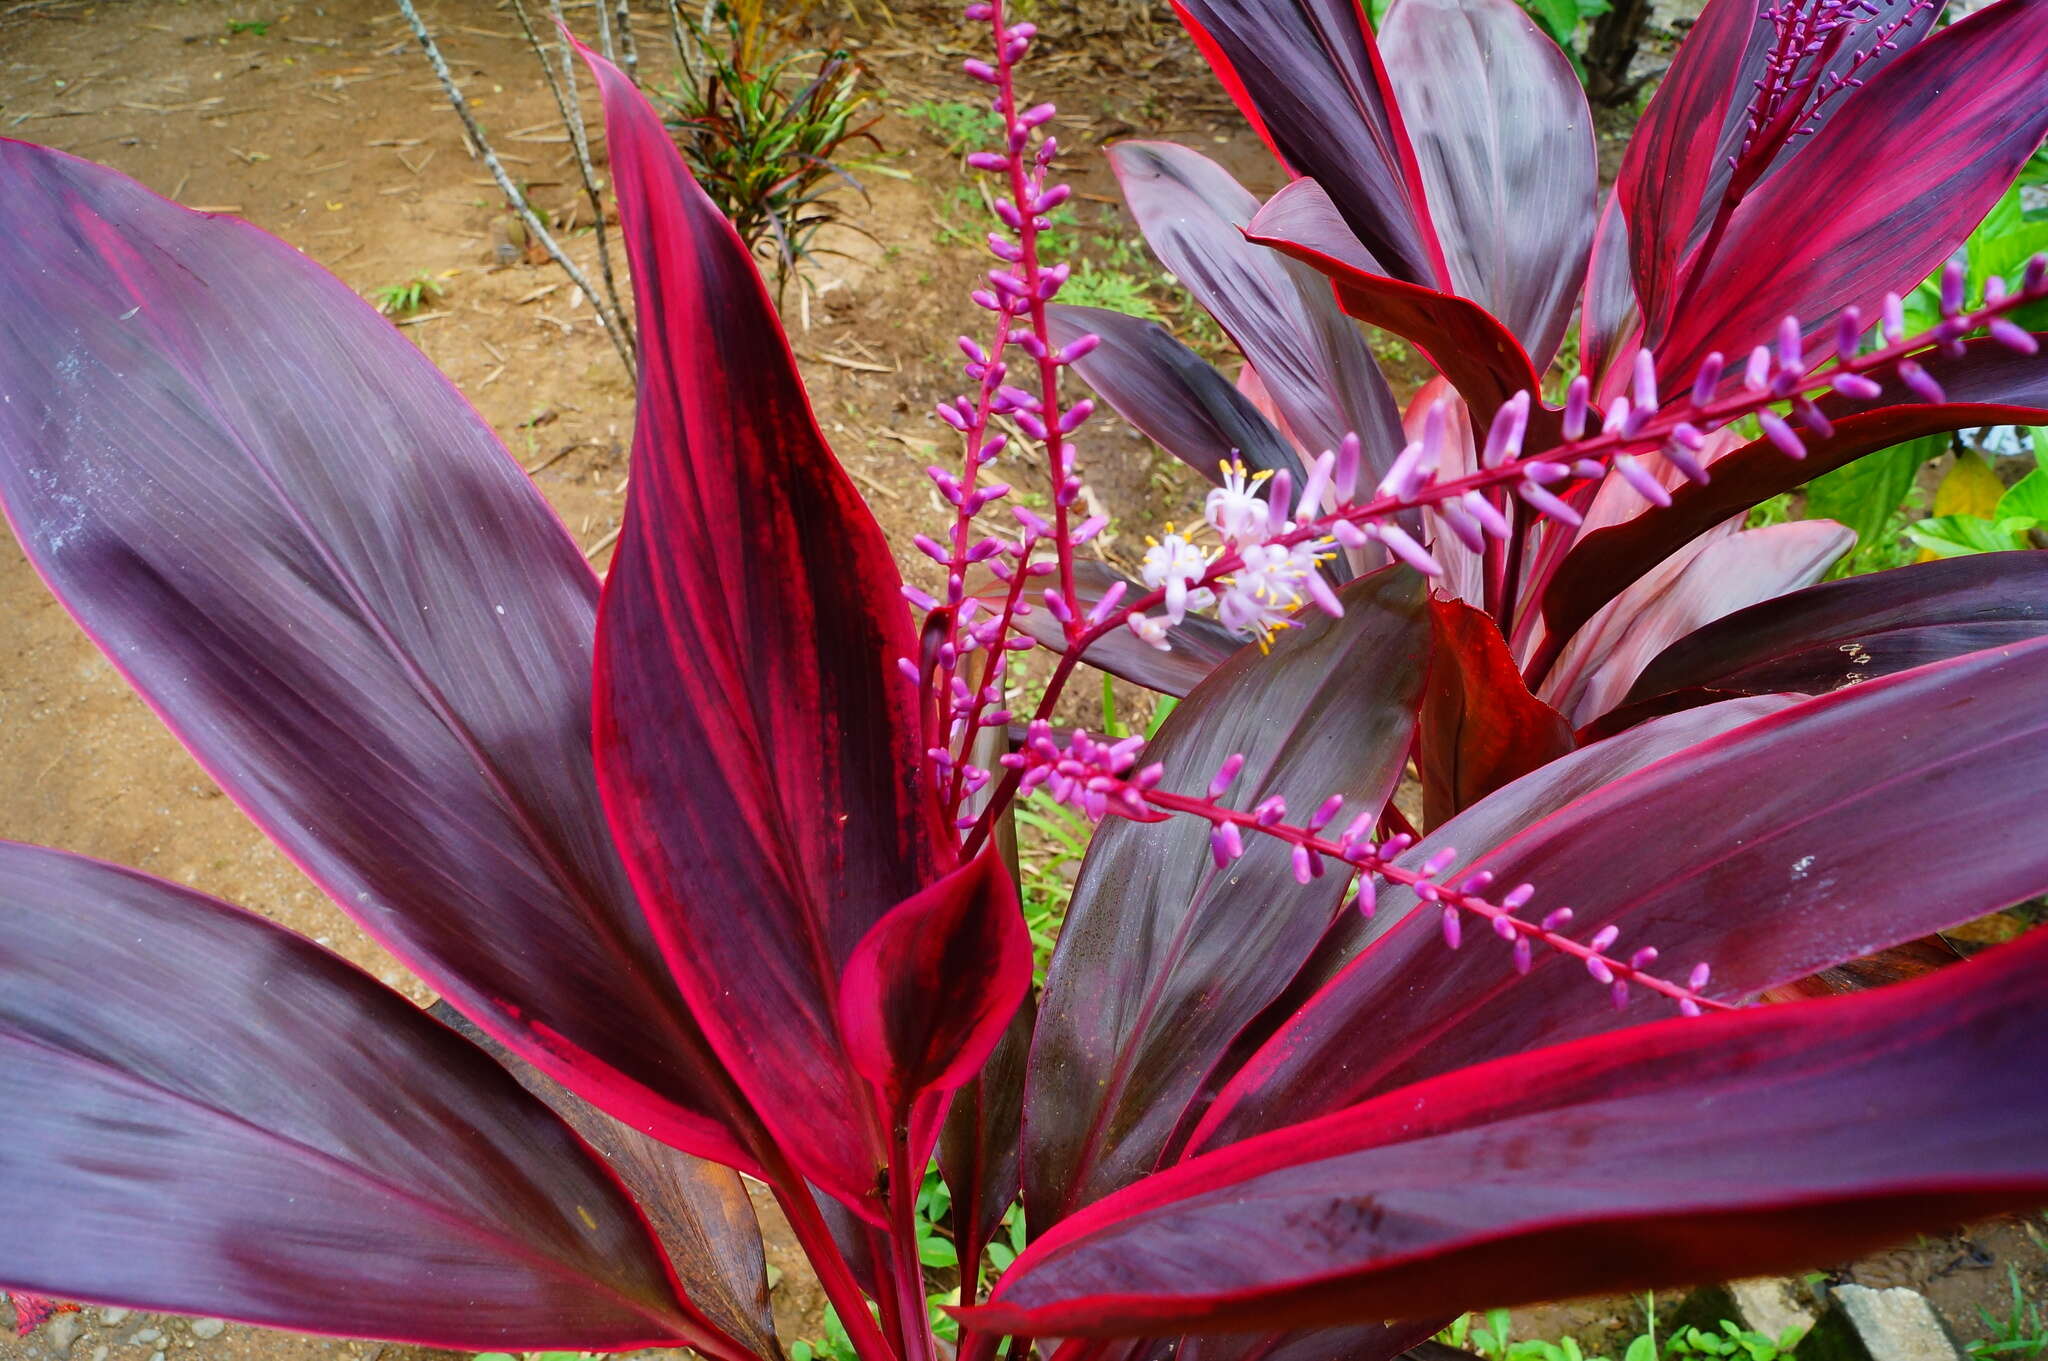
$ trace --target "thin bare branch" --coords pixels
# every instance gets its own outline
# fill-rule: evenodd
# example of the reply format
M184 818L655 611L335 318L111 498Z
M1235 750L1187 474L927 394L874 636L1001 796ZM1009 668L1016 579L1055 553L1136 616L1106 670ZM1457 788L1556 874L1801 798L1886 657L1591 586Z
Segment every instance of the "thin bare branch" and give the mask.
M614 315L582 270L570 259L518 189L489 143L454 78L438 45L419 14L413 0L396 0L398 9L408 23L462 123L468 137L507 200L532 235L590 301L599 320L630 373L637 368L632 343L623 329L623 318Z
M511 0L516 17L538 59L547 84L570 138L579 175L593 214L599 269L612 313L631 347L637 344L631 323L627 319L615 276L606 232L603 201L573 83L566 85L552 66L546 46L531 22L524 0ZM560 45L564 72L573 74L573 56L565 39ZM559 23L559 5L554 12Z

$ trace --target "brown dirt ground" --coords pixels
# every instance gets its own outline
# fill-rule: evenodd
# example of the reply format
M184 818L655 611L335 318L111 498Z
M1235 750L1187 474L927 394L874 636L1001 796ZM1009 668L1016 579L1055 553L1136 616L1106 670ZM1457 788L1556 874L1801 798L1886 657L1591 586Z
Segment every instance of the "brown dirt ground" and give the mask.
M446 292L404 329L489 418L599 564L620 511L632 417L630 385L593 319L551 265L493 261L493 225L505 209L396 15L379 0L0 1L0 135L31 139L107 163L190 206L234 213L280 235L364 293L428 273ZM957 385L949 337L978 323L964 296L984 260L943 230L960 211L948 192L964 181L952 156L900 110L913 100L972 98L952 75L967 40L945 6L789 6L817 28L845 23L882 109L883 170L862 175L871 200L847 205L862 234L838 232L806 306L793 289L787 319L822 423L896 543L940 518L941 507L919 473L945 435L928 408ZM141 867L252 908L323 942L423 1002L422 985L369 941L240 816L51 601L10 542L0 555L0 833ZM1124 0L1038 6L1049 37L1033 70L1034 94L1057 99L1084 224L1095 221L1115 194L1098 149L1118 136L1160 136L1197 145L1264 190L1274 179L1261 153L1172 25ZM496 146L542 207L572 213L576 187L553 111L509 11L484 0L423 5ZM323 1361L388 1361L419 1350L234 1327L202 1339L181 1319L87 1311L64 1329L74 1361ZM1965 1336L1977 1336L1976 1305L2002 1303L2008 1261L2039 1294L2045 1258L2036 1228L2000 1223L1854 1267L1928 1288ZM1137 438L1107 429L1094 437L1093 493L1127 536L1104 539L1112 558L1193 498L1188 478ZM783 1338L814 1336L821 1301L785 1231L768 1226ZM1574 1332L1597 1347L1631 1316L1625 1300L1553 1308L1521 1319L1520 1336ZM0 1334L0 1361L48 1361L59 1353L48 1330L21 1341ZM595 254L586 219L569 250L589 270ZM230 21L265 21L267 33L230 33ZM651 68L660 44L643 37Z

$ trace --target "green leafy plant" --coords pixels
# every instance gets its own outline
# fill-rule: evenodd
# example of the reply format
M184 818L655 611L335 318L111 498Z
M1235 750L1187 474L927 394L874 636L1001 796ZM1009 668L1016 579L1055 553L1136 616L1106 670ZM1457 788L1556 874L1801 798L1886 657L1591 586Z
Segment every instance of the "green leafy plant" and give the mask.
M861 188L840 162L847 147L862 140L879 149L871 118L856 122L869 100L859 89L859 70L844 48L807 49L765 18L763 0L718 0L701 22L683 21L690 36L681 81L662 96L668 108L664 120L696 179L752 249L773 259L778 293L801 262L817 253L818 231L843 219L832 194L839 187Z
M445 287L425 271L420 271L410 278L374 289L369 298L378 311L387 316L401 316L417 311L430 302L440 299L445 293Z
M2048 1351L2048 1321L2044 1321L2039 1304L2026 1298L2021 1286L2017 1267L2008 1264L2008 1277L2011 1294L2011 1306L2004 1318L1997 1317L1980 1305L1977 1310L1985 1327L1992 1330L1991 1334L1968 1344L1968 1350L1975 1361L2015 1358L2019 1361L2034 1361Z
M1901 539L1906 532L1917 476L1925 464L1949 451L1952 441L1948 434L1938 434L1904 443L1851 462L1810 482L1805 489L1805 517L1836 520L1857 534L1857 547L1831 570L1831 579L1904 565L1912 560L1914 550Z
M932 137L944 145L949 154L961 155L994 142L1001 135L1002 121L988 105L958 101L921 100L904 107L905 115L921 125Z
M1645 1327L1622 1349L1622 1361L1670 1361L1674 1358L1727 1358L1731 1361L1775 1361L1790 1355L1804 1331L1794 1326L1776 1338L1743 1328L1731 1320L1721 1320L1718 1329L1710 1330L1688 1325L1674 1330L1659 1343L1654 1294L1645 1297ZM1511 1336L1509 1311L1495 1308L1482 1317L1465 1314L1436 1336L1440 1342L1475 1353L1489 1361L1613 1361L1604 1355L1588 1358L1575 1338L1514 1340Z
M1987 515L1966 511L1936 515L1906 526L1906 535L1924 550L1942 558L2029 547L2033 531L2048 526L2048 472L2038 465L1996 498ZM2029 433L2038 460L2048 429L2034 428ZM1976 461L1975 453L1963 456ZM1988 467L1982 475L1990 477Z
M266 36L270 25L268 21L246 20L228 20L227 29L230 36L238 36L244 34L251 34L259 37Z

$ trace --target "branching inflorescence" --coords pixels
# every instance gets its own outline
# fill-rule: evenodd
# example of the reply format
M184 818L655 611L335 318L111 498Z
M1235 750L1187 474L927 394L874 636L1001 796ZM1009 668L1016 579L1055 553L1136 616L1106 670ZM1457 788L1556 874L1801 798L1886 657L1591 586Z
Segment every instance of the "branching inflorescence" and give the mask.
M1583 942L1561 934L1574 918L1571 907L1556 907L1534 922L1517 915L1536 896L1536 886L1523 882L1496 898L1486 896L1495 876L1482 869L1450 883L1441 878L1458 859L1455 847L1437 848L1419 868L1397 862L1415 842L1406 832L1373 841L1381 810L1371 807L1355 815L1335 837L1328 834L1343 810L1344 799L1334 795L1322 802L1304 823L1289 823L1284 798L1271 795L1247 811L1232 808L1221 802L1245 764L1242 755L1226 757L1201 797L1161 789L1165 768L1157 762L1138 768L1142 739L1100 740L1080 731L1062 745L1047 722L1032 724L1022 749L1002 759L1021 774L1022 789L1044 786L1050 795L1096 819L1113 814L1150 822L1172 813L1204 819L1211 824L1210 848L1217 867L1224 868L1243 854L1245 832L1268 836L1290 845L1295 878L1304 883L1324 875L1331 860L1357 875L1352 904L1369 918L1376 907L1375 877L1409 887L1424 904L1437 904L1444 943L1453 950L1462 946L1465 917L1478 917L1511 947L1516 972L1527 973L1537 945L1580 960L1594 980L1609 986L1615 1007L1626 1006L1632 984L1672 999L1686 1016L1729 1006L1702 994L1711 974L1707 963L1695 964L1683 986L1648 972L1659 956L1655 947L1644 947L1625 957L1607 954L1620 932L1610 923Z
M1397 521L1425 506L1474 554L1514 537L1510 498L1568 531L1583 523L1569 493L1612 472L1653 506L1670 505L1671 493L1645 460L1661 459L1686 480L1704 484L1712 476L1700 456L1713 432L1748 417L1786 458L1805 458L1807 441L1834 433L1820 399L1873 404L1892 387L1932 404L1946 396L1921 361L1979 332L2022 354L2038 345L2008 314L2048 295L2048 256L2035 256L2015 288L1990 279L1981 306L1966 308L1965 269L1953 261L1942 274L1941 320L1925 333L1906 335L1902 299L1888 293L1874 332L1855 306L1843 310L1829 345L1809 346L1798 317L1784 317L1776 345L1757 345L1736 371L1718 351L1706 357L1686 392L1661 401L1653 351L1636 350L1629 392L1597 412L1588 375L1572 379L1549 446L1525 450L1537 399L1524 389L1494 412L1474 471L1447 478L1449 403L1438 402L1374 487L1361 487L1362 449L1355 433L1311 461L1303 484L1231 463L1205 500L1202 524L1148 539L1138 595L1115 583L1085 611L1075 590L1074 553L1105 526L1100 515L1074 525L1071 513L1082 491L1072 437L1095 410L1090 400L1061 405L1060 372L1097 347L1093 334L1053 348L1045 315L1068 271L1041 258L1041 236L1069 189L1048 179L1058 141L1046 131L1054 106L1019 107L1014 71L1033 43L1035 25L1006 23L1001 0L969 4L967 19L990 25L997 60L965 62L967 75L992 87L1004 144L969 155L969 164L1004 181L987 247L998 262L973 300L996 317L989 342L959 339L975 394L940 403L936 413L965 438L961 470L927 469L954 514L946 538L915 541L947 573L944 600L907 586L904 591L926 615L923 658L901 660L902 673L921 688L931 762L949 815L976 850L1009 798L1039 785L1091 815L1204 817L1219 861L1239 854L1246 829L1291 843L1299 876L1319 876L1330 859L1358 874L1357 905L1370 914L1376 875L1441 905L1445 941L1455 949L1466 915L1489 921L1525 970L1536 944L1576 957L1624 1004L1632 983L1672 999L1688 1014L1723 1005L1703 996L1705 964L1682 986L1647 973L1655 948L1610 957L1611 927L1582 943L1562 934L1568 907L1532 923L1515 915L1535 891L1524 884L1496 901L1483 897L1485 873L1453 885L1438 882L1448 850L1417 871L1394 863L1406 840L1370 841L1380 810L1360 815L1340 838L1324 837L1336 799L1303 826L1284 822L1284 808L1241 813L1221 804L1229 767L1203 800L1162 791L1158 765L1128 776L1142 742L1102 743L1080 732L1062 748L1047 723L1070 672L1091 645L1121 627L1162 651L1189 611L1212 611L1229 630L1265 645L1310 604L1336 617L1344 608L1321 567L1339 552L1377 546L1427 577L1445 573L1435 553ZM1839 72L1825 69L1847 36L1879 14L1867 0L1830 0L1817 7L1783 6L1769 14L1778 36L1748 113L1748 134L1730 169L1737 178L1808 128L1821 102L1858 82L1856 74L1924 4L1915 0ZM970 758L978 740L1012 722L1006 703L1008 658L1036 645L1016 622L1042 607L1061 623L1060 659L1002 781ZM999 418L1041 449L1052 494L1051 519L1011 500L1012 487L985 476L1012 443ZM977 517L996 502L1009 502L1015 534L978 534ZM981 565L1007 587L994 606L967 589L968 570ZM1029 386L1010 382L1013 351L1030 362Z

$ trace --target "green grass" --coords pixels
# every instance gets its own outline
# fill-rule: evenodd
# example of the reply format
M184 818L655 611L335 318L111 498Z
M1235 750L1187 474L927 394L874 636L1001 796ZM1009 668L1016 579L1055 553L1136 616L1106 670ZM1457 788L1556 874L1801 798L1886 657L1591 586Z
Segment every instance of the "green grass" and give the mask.
M2048 1351L2048 1324L2044 1322L2039 1304L2026 1298L2021 1288L2017 1267L2008 1264L2008 1275L2011 1293L2011 1309L2002 1319L1980 1306L1978 1311L1985 1327L1991 1331L1987 1336L1969 1343L1967 1348L1974 1361L2035 1361Z
M1002 121L989 105L955 101L926 101L909 104L903 112L953 155L963 155L970 151L995 146L1001 137Z
M1622 1347L1622 1361L1671 1361L1675 1358L1725 1358L1729 1361L1779 1361L1790 1356L1802 1330L1790 1329L1776 1339L1741 1328L1732 1321L1722 1320L1717 1330L1686 1326L1659 1337L1655 1295L1644 1296L1645 1328ZM1496 1309L1481 1315L1465 1314L1437 1336L1440 1342L1475 1353L1489 1361L1614 1361L1609 1356L1587 1357L1575 1339L1513 1339L1508 1310Z
M409 314L444 296L445 290L442 285L422 270L411 278L372 290L370 299L381 314L394 317Z

